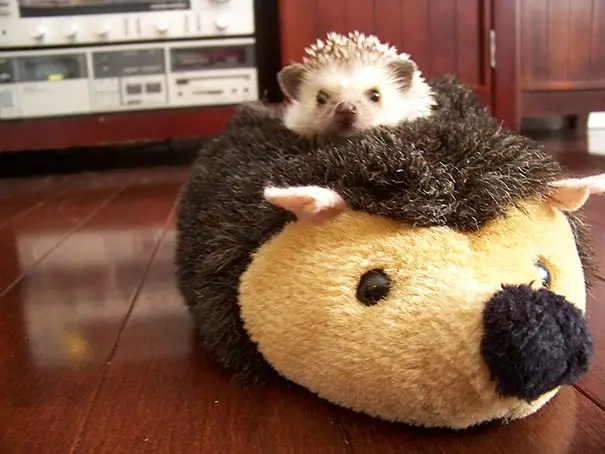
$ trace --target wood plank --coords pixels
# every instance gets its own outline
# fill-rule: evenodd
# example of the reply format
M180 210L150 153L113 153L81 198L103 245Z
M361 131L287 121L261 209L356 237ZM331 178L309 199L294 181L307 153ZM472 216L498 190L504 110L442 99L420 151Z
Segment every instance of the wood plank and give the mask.
M508 423L497 422L462 431L416 429L397 424L384 423L362 415L352 414L343 414L341 420L346 434L354 451L366 454L389 454L393 453L408 454L487 454L555 454L578 453L600 453L605 443L605 413L572 387L566 387L547 405L535 414L525 419Z
M548 50L547 54L548 62L548 80L567 80L568 74L568 61L569 47L571 47L570 34L570 0L549 0L547 13L548 29ZM574 47L582 44L573 42Z
M175 232L169 232L161 246L120 339L119 345L89 418L80 437L77 452L110 452L115 454L137 452L257 453L269 454L304 453L349 453L341 435L336 418L332 415L329 404L294 386L280 385L268 387L245 386L221 368L206 354L195 347L190 316L174 285L173 255Z
M282 67L294 62L300 61L304 54L304 49L318 39L318 18L317 0L279 0L279 19L281 47L282 48L281 57Z
M601 90L605 89L605 80L595 81L584 80L580 81L542 81L529 83L524 86L524 92L550 91L556 92L559 91L593 90Z
M106 184L101 185L88 177L88 185L84 184L77 185L78 178L61 180L54 188L57 192L25 213L0 227L0 297L26 273L50 252L74 230L80 226L102 206L107 203L126 187L131 182L132 174L114 174ZM31 240L35 241L35 247L31 247ZM30 248L24 247L30 241ZM73 180L73 188L68 182ZM18 204L19 199L16 195L15 199Z
M455 0L430 0L429 11L429 34L431 54L430 74L434 76L440 76L449 73L456 73L457 48L456 5Z
M467 84L480 86L485 84L483 77L483 65L490 63L483 60L483 40L489 41L489 36L484 36L483 0L455 0L455 9L456 37L455 39L456 51L455 72L460 79Z
M22 215L40 205L43 201L56 196L57 190L61 187L59 183L60 178L47 177L43 178L21 179L8 179L0 180L0 228L6 224L12 221L18 216Z
M519 26L518 15L521 2L505 0L492 0L494 27L497 38L495 57L497 70L494 74L493 85L493 113L508 128L518 131L521 126L521 103L519 85L519 61L520 53L518 41Z
M171 109L98 115L73 116L52 118L0 121L0 152L18 152L24 150L46 150L154 141L186 139L210 136L222 131L234 112L234 107L224 107L202 108L193 108Z
M519 15L513 19L519 24L518 33L520 34L518 39L520 44L518 57L519 65L518 69L521 83L524 84L528 81L533 81L533 54L535 45L533 37L534 30L531 26L532 20L530 5L536 4L534 0L530 0L526 2L519 2L517 13ZM496 24L499 17L495 15L494 17ZM500 34L497 32L497 39L500 40ZM498 71L495 72L497 76Z
M572 0L570 6L571 10L568 17L570 33L568 51L568 72L567 77L569 80L586 81L590 79L590 61L593 19L592 14L593 0Z
M591 52L590 55L591 63L590 80L605 80L605 3L601 0L593 0L592 11L593 11Z
M375 31L381 41L386 42L397 47L400 52L407 52L404 48L402 28L402 8L400 0L374 0Z
M324 38L327 33L332 32L342 33L346 34L348 32L345 13L346 11L346 0L332 0L328 1L318 0L317 5L317 28L318 38ZM310 41L307 45L312 43Z
M66 453L70 451L106 368L106 364L153 252L180 188L182 177L166 176L156 169L154 173L127 188L101 209L83 226L73 233L44 259L28 272L26 277L0 299L0 332L2 336L0 349L0 453ZM34 256L39 245L56 242L57 231L40 227L33 236L16 231L24 254ZM58 218L61 213L56 211L51 215Z
M375 3L370 1L364 0L352 1L350 0L345 3L345 16L346 32L358 31L365 34L374 34L380 31L382 27L382 19L380 16L376 16L379 21L375 22ZM399 3L395 0L392 0L392 3ZM383 40L381 36L378 37Z
M401 51L408 53L411 57L418 65L423 73L427 76L432 75L431 69L432 51L430 37L430 31L429 12L430 0L401 0L401 11L402 17L401 24L401 33L403 34Z
M549 68L547 56L548 56L550 41L548 40L549 34L549 24L547 20L548 4L547 0L529 0L525 2L519 2L520 16L522 23L521 36L519 54L521 59L522 73L523 77L522 82L524 84L532 81L549 80Z
M531 116L573 114L584 114L588 112L602 110L605 105L605 89L600 90L585 90L563 91L541 92L527 92L522 94L523 111L526 115Z

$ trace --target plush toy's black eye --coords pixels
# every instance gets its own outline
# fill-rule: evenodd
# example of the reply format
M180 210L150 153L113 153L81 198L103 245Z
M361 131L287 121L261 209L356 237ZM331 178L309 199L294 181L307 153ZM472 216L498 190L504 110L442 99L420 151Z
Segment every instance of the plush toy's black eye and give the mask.
M367 92L368 99L373 102L376 103L380 100L380 94L378 90L376 89L372 89Z
M546 264L542 260L538 260L535 265L538 271L541 285L545 288L550 288L552 281L552 276L551 272Z
M329 95L325 92L320 90L317 94L316 99L317 104L322 105L326 104L329 98Z
M361 278L359 282L356 295L358 300L365 305L370 306L377 304L381 300L387 297L391 286L391 279L381 270L371 270L364 274Z

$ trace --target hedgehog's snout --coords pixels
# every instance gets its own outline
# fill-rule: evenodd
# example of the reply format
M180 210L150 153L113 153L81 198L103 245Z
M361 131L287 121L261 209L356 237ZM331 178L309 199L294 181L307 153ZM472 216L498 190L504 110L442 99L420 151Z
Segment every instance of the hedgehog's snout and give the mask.
M343 101L336 106L335 111L335 118L339 124L345 127L351 127L355 123L357 116L358 112L358 108L354 103Z

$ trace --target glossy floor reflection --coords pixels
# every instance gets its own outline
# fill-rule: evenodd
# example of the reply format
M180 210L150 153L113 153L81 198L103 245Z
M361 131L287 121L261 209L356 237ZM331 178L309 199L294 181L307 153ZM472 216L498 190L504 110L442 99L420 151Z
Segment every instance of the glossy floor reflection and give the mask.
M206 454L358 453L443 453L588 454L605 453L605 260L587 312L595 339L595 358L591 372L577 387L565 388L550 404L532 418L507 424L495 423L463 432L428 431L380 421L333 406L286 382L269 388L244 387L193 346L191 320L175 289L173 277L174 208L187 168L160 168L0 181L0 454L107 453L202 453ZM605 169L605 159L586 154L587 139L554 138L545 141L565 165L580 175ZM605 257L605 198L592 200L587 209L599 258Z

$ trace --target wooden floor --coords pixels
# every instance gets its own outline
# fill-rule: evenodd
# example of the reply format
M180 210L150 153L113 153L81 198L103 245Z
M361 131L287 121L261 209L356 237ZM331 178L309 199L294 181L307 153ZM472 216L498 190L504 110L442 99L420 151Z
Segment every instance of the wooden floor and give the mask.
M546 408L528 419L508 424L496 423L464 432L430 431L381 422L329 404L300 389L283 385L271 388L243 387L193 345L191 321L175 289L173 278L174 214L176 197L187 173L187 167L159 167L0 180L0 454L106 453L303 454L327 453L346 454L435 453L580 454L605 453L605 261L601 269L601 278L589 300L589 318L597 350L590 374L577 387L564 389ZM605 158L587 158L586 146L605 153L605 133L585 139L548 140L549 146L572 171L582 174L605 171ZM588 208L599 257L605 257L605 197L591 201Z

